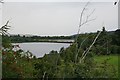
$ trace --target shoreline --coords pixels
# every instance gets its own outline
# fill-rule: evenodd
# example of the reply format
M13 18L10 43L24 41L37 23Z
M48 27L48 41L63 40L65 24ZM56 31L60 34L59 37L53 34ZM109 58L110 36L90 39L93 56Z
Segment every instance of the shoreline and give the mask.
M56 43L74 43L74 41L26 41L24 42L11 42L14 43L25 43L38 42L43 42Z

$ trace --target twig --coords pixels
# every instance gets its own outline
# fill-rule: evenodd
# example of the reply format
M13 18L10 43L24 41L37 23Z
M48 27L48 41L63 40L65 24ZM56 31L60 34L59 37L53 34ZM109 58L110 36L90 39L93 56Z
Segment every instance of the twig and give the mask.
M96 18L88 20L87 20L80 25L81 26L82 26L87 23L91 21L96 20Z
M78 35L80 31L80 28L82 25L81 26L82 22L83 14L85 10L89 3L88 1L87 3L84 7L80 15L80 16L79 29L78 30L76 40L78 37Z

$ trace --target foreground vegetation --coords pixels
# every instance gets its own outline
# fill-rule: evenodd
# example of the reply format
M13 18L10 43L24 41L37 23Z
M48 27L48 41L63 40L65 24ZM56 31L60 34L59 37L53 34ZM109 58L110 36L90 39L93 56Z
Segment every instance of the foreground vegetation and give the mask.
M105 30L105 28L104 27L99 37L96 42L92 47L84 59L81 62L81 56L85 56L83 54L89 47L92 43L95 37L99 31L95 33L83 34L78 36L77 43L76 45L76 42L72 44L67 48L60 48L62 49L58 52L56 51L52 51L48 54L44 55L45 56L41 58L37 58L30 52L25 52L22 50L18 50L14 51L9 37L4 35L3 34L2 46L3 44L2 55L2 65L3 69L2 73L3 73L2 77L5 78L33 78L31 79L38 78L46 79L49 78L63 78L61 79L70 78L118 78L118 57L116 56L120 56L120 34L120 30L116 30L116 31L110 33ZM76 51L78 51L78 54L76 54ZM78 47L75 46L78 44ZM17 45L16 49L18 47Z

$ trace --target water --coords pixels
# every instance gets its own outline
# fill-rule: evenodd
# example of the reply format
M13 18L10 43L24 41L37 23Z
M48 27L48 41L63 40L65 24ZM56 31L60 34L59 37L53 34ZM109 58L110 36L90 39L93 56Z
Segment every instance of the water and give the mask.
M28 51L33 52L31 53L37 57L42 57L45 55L43 54L48 54L49 52L53 50L58 51L62 48L61 47L67 48L67 47L71 45L68 43L56 43L42 42L32 42L30 43L15 43L15 45L19 45L21 49L25 51Z

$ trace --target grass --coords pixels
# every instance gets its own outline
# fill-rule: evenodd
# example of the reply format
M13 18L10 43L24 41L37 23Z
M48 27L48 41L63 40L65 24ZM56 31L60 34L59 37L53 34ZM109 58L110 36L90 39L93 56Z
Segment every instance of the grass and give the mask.
M94 59L97 64L97 65L101 65L106 59L107 61L107 63L113 66L114 66L114 67L116 70L117 71L116 75L118 78L119 72L119 68L118 70L119 66L119 61L118 63L120 56L120 55L98 55L100 56L95 56ZM111 69L110 69L109 65L108 68L109 70L113 70Z
M101 63L105 61L104 60L108 59L108 63L110 64L118 67L118 57L120 57L120 55L102 55L98 56L95 56L94 59L97 63Z

